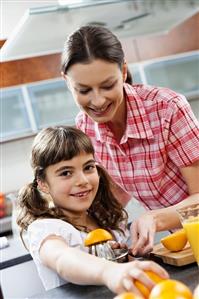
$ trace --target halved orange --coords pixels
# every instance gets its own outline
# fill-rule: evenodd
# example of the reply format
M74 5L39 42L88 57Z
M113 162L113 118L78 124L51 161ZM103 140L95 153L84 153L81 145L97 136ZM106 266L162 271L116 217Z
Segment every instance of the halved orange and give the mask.
M113 237L107 230L98 228L100 229L96 229L88 233L84 241L84 245L86 246L90 246L98 243L108 241L113 239Z
M139 281L137 280L136 279L134 283L136 287L137 287L144 297L144 298L148 298L150 293L150 290L144 285ZM155 273L151 271L144 271L149 277L153 282L158 283L163 280L163 278L159 276Z
M192 294L189 288L183 283L179 281L170 279L166 279L156 285L155 285L150 294L149 299L192 299Z
M185 246L187 242L187 237L186 233L184 229L181 229L177 231L176 232L169 235L161 239L161 242L164 247L171 251L177 252L178 251L182 250Z
M127 292L123 293L113 298L116 299L143 299L139 296L134 294L135 293L130 292Z

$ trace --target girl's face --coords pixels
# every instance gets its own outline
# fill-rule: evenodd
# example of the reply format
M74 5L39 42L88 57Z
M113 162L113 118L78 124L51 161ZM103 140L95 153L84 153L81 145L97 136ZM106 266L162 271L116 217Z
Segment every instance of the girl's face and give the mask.
M117 63L111 63L101 60L97 59L87 64L78 63L71 66L65 78L72 93L74 98L81 110L82 110L92 119L96 122L100 123L109 122L109 121L114 122L114 120L118 121L118 117L121 117L120 112L124 111L123 106L125 104L123 100L124 95L123 92L123 82L125 81L127 69L125 63L122 70L119 67Z
M81 214L85 212L91 205L96 195L98 189L99 183L99 178L97 170L94 159L92 154L81 153L80 155L75 157L70 160L62 161L53 165L48 166L46 169L46 182L40 182L40 187L43 192L50 194L52 198L55 205L63 209L66 214L75 215Z

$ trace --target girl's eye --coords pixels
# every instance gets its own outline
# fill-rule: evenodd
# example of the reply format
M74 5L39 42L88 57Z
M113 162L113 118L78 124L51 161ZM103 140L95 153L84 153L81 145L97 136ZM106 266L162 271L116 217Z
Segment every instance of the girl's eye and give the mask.
M85 171L94 171L92 170L96 169L96 165L91 164L93 165L88 165L85 167Z
M60 176L68 176L72 174L71 171L68 171L66 170L62 172L61 171Z

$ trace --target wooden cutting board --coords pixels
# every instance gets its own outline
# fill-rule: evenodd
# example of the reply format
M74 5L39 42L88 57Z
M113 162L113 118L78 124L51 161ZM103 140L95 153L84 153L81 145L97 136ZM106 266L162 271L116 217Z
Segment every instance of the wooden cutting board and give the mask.
M178 252L172 252L168 250L161 244L156 244L158 245L155 245L153 250L151 253L151 257L157 257L161 259L165 263L177 266L183 266L195 262L195 258L194 257L191 249L189 244L182 250Z

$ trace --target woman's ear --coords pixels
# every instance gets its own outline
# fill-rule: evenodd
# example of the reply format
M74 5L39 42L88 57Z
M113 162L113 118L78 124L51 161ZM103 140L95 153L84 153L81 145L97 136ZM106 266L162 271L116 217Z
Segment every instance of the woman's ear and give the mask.
M66 74L63 73L65 72L61 71L61 75L64 80L68 79L67 78Z
M37 180L39 190L40 190L44 193L49 194L49 188L47 182L41 180Z
M127 78L127 64L125 61L123 64L122 70L123 78L123 82L125 82Z
M62 77L64 80L69 90L71 90L68 78L68 76L62 72L61 73Z

